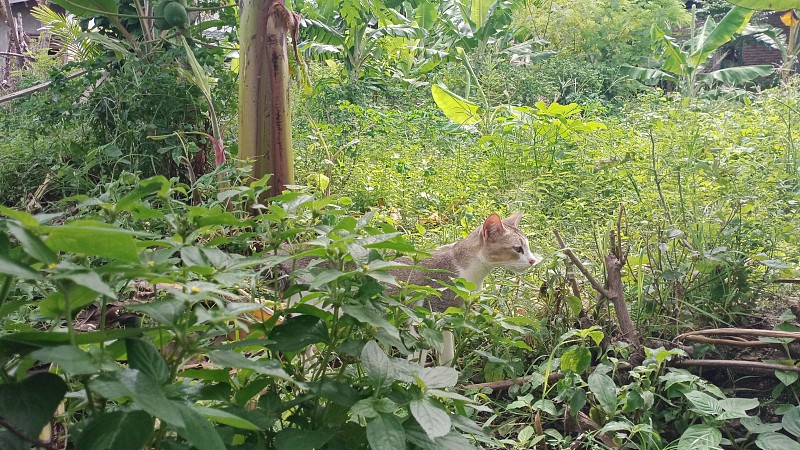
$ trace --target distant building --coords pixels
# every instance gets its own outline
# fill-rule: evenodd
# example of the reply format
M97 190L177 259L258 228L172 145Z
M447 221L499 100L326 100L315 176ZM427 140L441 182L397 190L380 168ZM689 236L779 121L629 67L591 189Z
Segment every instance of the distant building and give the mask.
M8 0L10 4L13 16L18 17L21 15L24 33L31 38L38 38L39 34L39 30L41 23L34 18L30 13L32 8L38 5L38 1L24 0ZM0 19L0 52L9 52L10 36L11 31L6 22Z

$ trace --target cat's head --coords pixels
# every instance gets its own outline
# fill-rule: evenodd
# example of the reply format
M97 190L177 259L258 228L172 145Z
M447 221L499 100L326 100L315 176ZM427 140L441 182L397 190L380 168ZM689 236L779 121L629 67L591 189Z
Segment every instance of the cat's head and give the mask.
M531 253L527 236L520 231L517 226L522 213L516 213L502 220L498 214L491 214L478 230L478 236L481 240L481 246L480 257L482 262L489 267L500 267L518 273L527 270L537 262L536 257Z

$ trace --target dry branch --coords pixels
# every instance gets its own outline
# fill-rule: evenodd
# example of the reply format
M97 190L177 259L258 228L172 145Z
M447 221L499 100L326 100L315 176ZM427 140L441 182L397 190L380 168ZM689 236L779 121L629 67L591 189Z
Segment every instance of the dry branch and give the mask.
M10 94L0 97L0 104L17 98L23 97L36 92L41 91L47 88L54 83L52 80L46 82L13 92ZM69 80L83 75L87 73L89 69L83 69L68 75L64 77L64 80Z
M716 329L711 329L691 331L677 336L674 341L677 341L691 336L714 335L737 336L754 336L761 337L784 338L800 339L800 332L790 332L775 330L743 329L742 328L720 328Z
M771 363L767 363L756 361L730 360L682 360L672 362L670 365L674 367L699 367L722 368L733 370L737 370L762 373L771 373L777 370L800 373L800 367L792 365L793 366Z

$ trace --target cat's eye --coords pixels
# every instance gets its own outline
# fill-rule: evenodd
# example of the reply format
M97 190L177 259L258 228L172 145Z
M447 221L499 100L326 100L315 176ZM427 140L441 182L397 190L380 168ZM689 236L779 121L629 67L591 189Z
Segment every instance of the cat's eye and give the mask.
M522 254L523 252L523 248L520 246L515 246L511 248L517 253Z

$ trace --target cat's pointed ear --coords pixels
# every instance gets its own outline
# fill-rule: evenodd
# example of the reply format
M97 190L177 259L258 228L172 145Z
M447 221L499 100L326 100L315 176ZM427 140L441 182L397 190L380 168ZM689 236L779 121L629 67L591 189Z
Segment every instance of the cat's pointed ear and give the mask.
M510 225L515 228L518 228L518 223L523 214L522 212L518 212L514 214L504 219L503 218L503 223L509 225Z
M481 236L485 239L490 239L494 237L505 230L505 227L499 215L493 213L485 220L481 228Z

